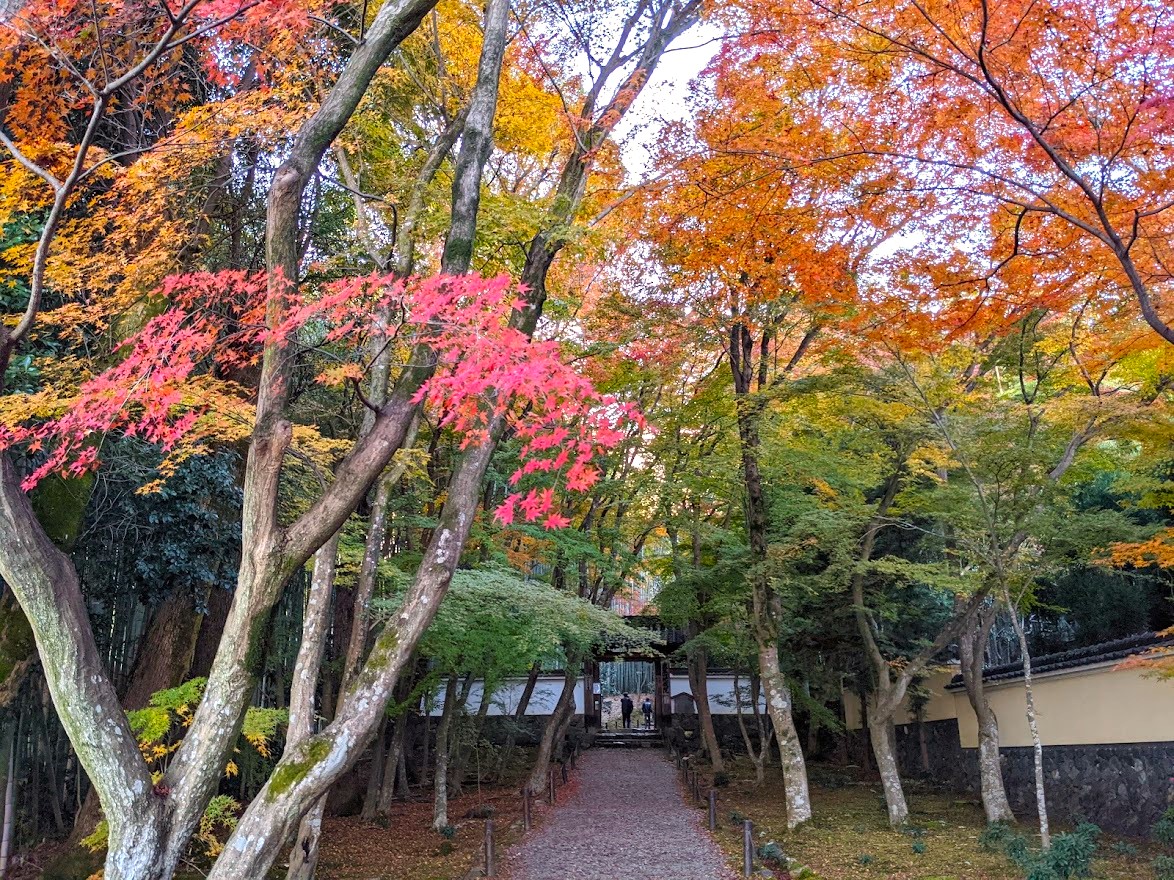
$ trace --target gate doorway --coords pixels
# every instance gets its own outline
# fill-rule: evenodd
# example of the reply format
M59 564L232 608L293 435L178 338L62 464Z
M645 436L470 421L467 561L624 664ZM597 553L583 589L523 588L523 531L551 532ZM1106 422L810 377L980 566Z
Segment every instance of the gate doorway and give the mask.
M631 726L652 729L656 727L656 711L659 677L658 664L644 660L620 660L602 661L598 667L600 692L602 697L601 720L604 729L620 729L623 725L621 708L622 694L627 693L633 703L634 709L631 719ZM652 710L646 714L643 710L646 699Z

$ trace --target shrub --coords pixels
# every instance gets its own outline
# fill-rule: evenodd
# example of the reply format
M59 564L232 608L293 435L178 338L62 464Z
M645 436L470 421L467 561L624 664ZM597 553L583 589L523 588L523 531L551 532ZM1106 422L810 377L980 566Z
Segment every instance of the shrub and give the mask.
M857 861L860 865L866 867L871 864L874 860L872 856L868 854L862 854L858 856Z
M729 774L725 772L714 773L713 782L714 787L721 787L728 786L731 780Z
M1153 827L1152 831L1152 835L1155 840L1160 843L1167 846L1174 846L1174 805L1166 810L1164 814Z
M1005 852L1007 843L1012 838L1017 836L1007 823L998 822L988 825L980 835L978 839L981 848L989 852Z
M762 860L769 863L780 864L785 862L785 855L781 847L775 841L771 841L764 844L758 848L758 857Z
M1111 848L1114 853L1126 857L1137 857L1139 853L1138 847L1126 841L1117 841Z
M925 841L917 838L912 844L912 852L918 855L924 854L927 850L927 845Z
M1174 856L1164 855L1160 855L1153 860L1152 865L1156 880L1174 880Z
M1070 880L1070 878L1087 878L1092 876L1092 861L1096 851L1100 828L1091 823L1082 823L1071 833L1056 835L1053 839L1051 848L1040 857L1040 861L1058 880Z
M1016 833L1004 824L998 823L988 827L979 838L980 845L986 850L994 852L1002 851L1023 873L1027 880L1078 880L1092 876L1092 862L1097 846L1097 840L1101 832L1097 826L1090 823L1080 824L1073 832L1054 835L1050 849L1044 852L1032 848L1025 837Z

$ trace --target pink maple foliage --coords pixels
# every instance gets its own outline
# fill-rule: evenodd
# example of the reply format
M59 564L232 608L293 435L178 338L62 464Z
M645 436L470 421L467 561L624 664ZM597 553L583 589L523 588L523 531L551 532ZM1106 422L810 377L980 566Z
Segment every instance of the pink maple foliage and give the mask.
M521 468L512 477L514 485L529 475L543 475L543 484L510 495L495 514L503 524L518 516L552 529L566 526L566 519L554 511L556 485L569 491L587 491L600 477L591 460L624 440L629 426L643 424L638 410L597 392L590 380L564 361L557 343L533 340L509 326L509 316L519 299L509 277L443 276L405 280L379 275L341 279L308 294L268 283L264 275L227 271L194 273L168 279L159 293L170 306L120 347L120 363L84 382L58 415L0 426L0 449L21 447L37 460L23 484L26 491L52 473L77 476L100 465L100 440L107 435L138 437L166 451L216 439L215 401L225 399L205 392L224 389L222 376L257 363L264 346L331 347L331 355L351 358L329 375L359 384L375 342L430 353L437 369L418 391L415 400L437 413L440 424L461 435L462 447L485 441L491 418L504 417L523 441Z

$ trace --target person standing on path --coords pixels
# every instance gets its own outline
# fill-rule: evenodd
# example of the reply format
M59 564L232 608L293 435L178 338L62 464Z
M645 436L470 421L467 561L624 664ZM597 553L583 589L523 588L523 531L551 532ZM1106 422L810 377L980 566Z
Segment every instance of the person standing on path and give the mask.
M621 709L623 729L631 729L631 720L634 704L628 693L622 693Z
M652 729L652 718L653 704L651 698L646 695L642 703L643 726L647 729Z

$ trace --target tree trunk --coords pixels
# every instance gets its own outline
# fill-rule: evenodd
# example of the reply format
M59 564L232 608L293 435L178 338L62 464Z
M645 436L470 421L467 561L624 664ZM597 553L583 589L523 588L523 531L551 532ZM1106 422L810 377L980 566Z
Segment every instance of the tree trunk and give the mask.
M10 721L5 725L6 729L4 736L3 751L0 761L4 769L4 783L0 789L3 799L3 822L0 834L0 880L7 878L12 845L15 817L15 724Z
M374 821L378 814L379 796L382 789L384 776L387 772L387 736L388 720L386 716L381 720L379 730L372 751L372 756L363 803L360 815L363 820L369 822ZM391 773L396 768L391 764Z
M736 717L746 750L755 768L756 785L761 786L765 780L765 762L770 750L771 729L769 725L763 725L758 706L760 692L757 676L751 676L750 696L758 737L758 745L756 749L749 734L745 721L741 696L739 672L735 671L733 685Z
M1041 842L1041 846L1045 851L1050 849L1051 839L1046 799L1042 741L1039 733L1032 684L1031 657L1025 631L1019 618L1017 608L1013 602L1008 588L1004 585L1003 590L1005 599L1020 646L1023 660L1023 676L1026 705L1026 716L1032 740L1037 808Z
M546 790L547 778L553 755L557 735L564 722L564 718L573 714L574 704L574 692L578 682L580 661L568 658L562 691L544 731L528 786L532 795L539 796Z
M182 590L171 590L152 615L151 622L137 652L133 675L121 702L126 709L139 709L145 707L155 692L178 685L187 678L192 665L201 618L196 610L192 597Z
M61 721L102 802L109 824L109 843L106 880L153 880L162 874L164 838L163 801L152 794L152 781L94 639L75 566L52 544L40 526L9 455L0 452L0 529L6 537L0 544L0 574L15 594L32 628L45 676Z
M784 779L787 808L787 829L793 829L810 820L812 815L805 761L793 719L791 697L789 688L779 667L778 650L774 643L759 646L760 673L765 692L768 711L776 733Z
M986 697L983 676L983 665L986 642L996 617L994 605L988 609L978 609L966 622L959 638L961 672L968 699L976 716L978 732L978 755L980 790L986 818L989 823L1015 823L1015 817L1009 804L1002 777L998 720Z
M336 577L338 547L342 532L337 532L316 554L303 620L302 635L291 688L286 753L296 747L315 732L315 699L324 650ZM316 869L325 797L321 797L313 806L301 822L290 854L286 880L312 880Z
M391 803L395 798L398 786L405 794L408 789L406 773L406 746L410 720L414 715L413 711L404 704L411 696L418 673L414 671L397 682L393 695L397 711L393 721L393 731L384 765L384 773L379 792L376 810L377 817L385 817L389 815ZM402 785L400 778L402 772Z
M384 774L378 798L377 813L378 817L388 817L391 805L395 797L401 765L406 773L405 744L409 718L409 713L405 712L395 719L393 733L385 762ZM404 781L406 789L406 777Z
M513 713L514 726L509 730L498 767L497 775L499 780L504 774L516 743L516 729L521 723L525 716L540 674L540 665L536 663L531 667L525 686Z
M779 665L778 641L780 628L781 603L764 574L756 572L750 575L752 623L757 644L761 680L765 690L768 712L776 732L786 789L788 828L794 828L811 819L811 807L805 761L793 719L791 694ZM759 428L762 401L754 396L755 386L761 392L766 379L771 339L769 328L763 330L757 371L754 365L755 341L747 324L736 319L731 326L728 353L734 385L744 487L746 491L745 517L752 559L756 565L766 563L768 512L758 460L760 443Z
M206 677L210 672L220 638L226 625L228 613L231 602L231 593L228 589L214 588L209 594L207 604L207 612L201 616L190 672L191 677Z
M191 669L202 618L196 611L192 598L184 591L172 590L155 610L137 652L131 679L121 700L123 707L128 710L142 709L147 706L152 695L158 691L176 686L186 680ZM75 819L69 842L74 845L94 831L103 814L96 790L91 788Z
M447 786L449 762L449 741L452 722L459 701L458 692L459 677L457 673L452 673L447 681L442 712L436 735L433 782L434 788L434 811L432 827L439 832L449 825L447 810L448 791Z
M920 665L930 658L923 653L900 670L894 682L892 669L874 635L874 621L865 601L863 573L857 573L850 582L854 616L875 679L872 704L867 711L868 728L878 771L882 782L890 825L895 828L907 823L909 814L896 757L892 719ZM899 489L903 470L903 464L886 480L885 490L862 536L858 559L863 563L871 559L878 533Z
M890 826L896 828L908 823L909 811L903 790L895 748L894 729L889 713L869 712L869 728L873 751L884 791Z
M689 656L689 674L698 714L698 719L703 741L714 773L719 773L724 771L720 748L714 727L707 686L708 660L707 653L703 647L696 647Z
M481 699L476 714L473 719L469 732L468 742L459 746L452 767L451 777L453 785L453 797L460 797L463 792L463 783L469 756L478 750L481 733L486 718L491 707L494 691L483 678Z
M38 733L37 740L44 758L47 786L55 833L59 836L64 833L65 827L60 780L52 742L49 733L50 714L46 705L48 701L47 695L42 698L40 717L37 727Z

